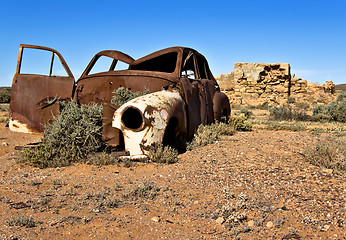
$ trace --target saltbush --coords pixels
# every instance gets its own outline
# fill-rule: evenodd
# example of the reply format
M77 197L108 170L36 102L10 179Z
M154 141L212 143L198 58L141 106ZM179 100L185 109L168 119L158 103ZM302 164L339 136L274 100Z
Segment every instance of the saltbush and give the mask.
M270 118L274 119L275 120L291 120L304 121L309 120L310 117L309 116L304 109L299 109L291 106L287 106L283 105L282 106L274 107L270 109L269 110L270 114Z
M236 131L251 131L252 129L252 124L249 120L248 122L247 119L245 115L243 114L238 114L240 115L235 115L230 117L229 121L229 125Z
M41 144L37 147L31 148L27 148L22 151L22 161L27 162L33 165L41 168L66 166L78 161L84 161L90 153L94 152L101 146L102 128L102 106L96 104L79 106L76 102L71 102L66 104L60 115L54 119L53 123L46 126L44 133L44 137Z
M176 163L178 160L178 151L170 146L162 146L162 144L157 144L149 149L148 156L149 160L153 162L162 163L168 163L166 164Z
M337 140L333 140L331 141L321 141L306 149L304 153L308 161L312 164L320 167L337 170L342 171L346 171L346 146L343 141Z
M11 95L11 87L0 87L0 103L10 103Z
M320 105L316 106L313 110L312 120L316 121L327 122L335 121L338 122L346 122L346 93L342 93L337 96L337 100L330 103L326 105Z
M119 87L117 90L113 91L113 95L114 94L112 98L111 103L115 105L120 106L131 100L140 96L146 95L146 94L150 93L148 89L145 88L143 92L137 91L138 92L133 92L130 90L123 87Z

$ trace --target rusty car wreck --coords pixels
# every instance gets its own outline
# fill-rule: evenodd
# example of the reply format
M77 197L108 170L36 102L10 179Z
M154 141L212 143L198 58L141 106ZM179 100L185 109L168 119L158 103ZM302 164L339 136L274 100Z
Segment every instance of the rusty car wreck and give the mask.
M103 105L103 141L108 145L117 149L128 151L131 156L141 157L146 155L149 148L154 144L173 145L180 138L191 139L198 126L202 124L209 124L229 116L230 110L229 100L225 94L221 92L204 56L191 48L179 47L172 47L158 51L136 60L122 52L111 50L101 51L94 56L79 79L75 81L72 73L60 53L53 49L39 46L20 44L16 73L13 80L10 108L9 126L11 130L30 133L44 131L44 125L58 115L60 110L60 102L73 100L80 104L98 103ZM20 73L24 48L48 51L51 55L49 74L45 75ZM128 89L134 92L148 89L150 93L132 100L121 106L117 106L111 103L113 92L121 87ZM101 57L109 60L110 64L105 71L97 72L92 70ZM56 59L60 60L61 65L66 72L65 76L58 76L53 73ZM118 63L126 64L126 68L117 70Z

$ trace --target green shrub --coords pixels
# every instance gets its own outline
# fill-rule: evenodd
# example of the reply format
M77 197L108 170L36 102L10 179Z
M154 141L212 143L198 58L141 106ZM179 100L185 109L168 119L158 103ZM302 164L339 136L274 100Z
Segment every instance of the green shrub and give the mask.
M44 133L44 137L41 144L37 147L24 149L22 152L22 161L27 162L33 165L41 168L66 166L78 161L82 161L91 153L96 151L101 146L102 126L102 106L96 104L79 106L74 102L70 102L64 108L59 117L55 118L51 125L47 125Z
M154 199L157 195L158 193L161 189L151 182L143 182L145 183L141 183L133 188L132 190L128 191L122 196L126 199L134 200L143 199Z
M146 94L150 93L148 89L146 87L143 92L137 91L138 92L133 92L130 90L123 87L119 87L117 90L113 91L113 97L111 101L111 103L115 105L120 106L131 100L140 96L146 95Z
M269 110L268 109L270 108L268 103L266 102L260 105L255 105L257 106L253 105L249 105L249 108L252 109Z
M252 123L246 120L246 118L244 114L239 114L241 115L235 115L230 117L229 121L229 125L236 131L251 131L252 129Z
M345 102L346 100L346 92L341 92L337 97L336 102L338 103Z
M253 114L253 112L245 108L241 108L240 111L240 113L244 114L244 115L246 118L250 118Z
M267 130L279 130L296 131L302 131L306 130L306 127L304 125L293 123L291 124L290 122L289 124L274 122L269 122L266 127Z
M191 142L187 144L187 149L190 150L191 150L197 147L204 146L205 146L214 142L219 139L220 135L221 134L217 131L215 129L212 125L200 125L195 133L193 138Z
M94 152L90 154L89 155L85 160L84 162L87 164L102 166L105 165L119 164L120 161L119 158L110 154L105 152L101 152L97 153Z
M269 110L270 114L270 117L275 120L290 120L305 121L310 119L309 115L307 115L304 109L298 109L291 106L281 106L277 107L274 107Z
M287 103L290 104L297 102L296 101L296 99L295 98L290 96L289 98L288 96Z
M208 125L200 125L195 133L193 138L191 142L187 143L187 150L191 150L197 147L204 146L212 143L219 139L220 135L232 135L236 132L235 131L234 127L230 124L222 122L218 122Z
M342 93L338 95L337 100L330 103L326 105L325 106L321 105L316 106L313 110L312 120L316 121L327 122L335 121L340 122L346 122L346 93Z
M148 157L150 161L160 163L168 163L166 164L176 163L178 160L178 151L170 146L164 146L163 148L162 144L158 144L152 147L151 147L148 153Z
M23 215L18 215L15 217L11 217L11 219L7 221L7 224L10 226L17 226L30 228L31 227L35 227L36 225L35 221L34 221L33 217L26 217Z
M320 167L337 170L346 171L346 146L343 141L334 140L330 141L325 141L319 142L308 148L303 152L308 161L312 164Z
M5 112L9 111L9 105L7 104L5 105L0 105L0 111Z
M306 110L310 108L310 104L307 102L295 102L295 104L294 104L297 109L302 109Z
M11 95L11 87L0 87L0 103L10 103Z

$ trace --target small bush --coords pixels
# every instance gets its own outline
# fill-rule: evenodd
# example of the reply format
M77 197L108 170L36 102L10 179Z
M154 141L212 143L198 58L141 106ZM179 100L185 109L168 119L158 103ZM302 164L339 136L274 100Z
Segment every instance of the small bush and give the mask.
M74 102L70 102L65 107L61 113L60 116L55 119L52 124L47 126L44 132L44 137L41 144L37 147L31 148L27 148L22 151L22 161L27 162L35 166L42 168L67 166L74 162L81 161L87 157L91 153L96 151L101 146L102 126L102 106L96 104L79 106Z
M148 89L145 88L143 92L137 91L138 92L133 92L130 90L123 87L119 87L117 90L113 91L113 97L111 101L111 103L115 105L120 106L131 100L140 96L146 95L146 94L150 93Z
M92 153L85 159L85 163L88 164L101 166L104 165L108 165L117 164L120 162L118 157L112 155L108 153L102 152L100 153Z
M154 199L157 195L160 190L161 189L154 184L154 183L149 182L145 182L136 186L130 191L124 194L124 198L127 199L135 200L140 199Z
M158 144L152 147L151 147L148 153L148 157L150 161L160 163L168 163L166 164L176 163L178 160L178 151L170 146L164 146L163 148L162 144Z
M0 87L0 103L10 103L11 95L11 87Z
M266 127L267 130L279 130L296 131L302 131L306 130L306 127L303 125L294 123L292 124L279 123L275 122L270 122Z
M337 100L330 103L326 105L325 106L321 105L316 106L313 110L312 120L316 121L327 122L335 121L340 122L346 122L346 93L342 93L338 95Z
M304 109L300 109L294 108L290 106L280 106L278 107L274 107L269 110L270 112L270 117L275 120L293 120L302 121L309 120L310 117L306 113Z
M18 215L15 217L11 217L11 219L7 221L7 224L10 226L17 226L30 228L31 227L35 227L36 225L35 221L34 220L30 215L30 217L26 217L22 215Z
M229 123L219 122L218 122L208 125L200 125L195 133L193 138L191 142L187 143L187 150L191 150L197 147L204 146L213 143L217 140L218 140L221 135L232 135L235 133L235 129L233 125ZM230 118L230 122L231 120L233 118Z
M296 103L296 99L293 97L288 97L287 102L289 104Z
M197 147L204 146L205 146L214 142L219 139L220 135L221 134L217 131L215 129L212 125L200 125L194 135L193 140L189 143L187 145L187 149L190 150L191 150Z
M241 108L240 111L243 115L244 113L244 115L246 118L250 118L253 114L253 112L245 108Z
M241 115L231 116L229 120L229 124L234 130L239 131L250 131L252 130L252 126L251 122L247 121L245 115L243 114L239 114Z
M345 102L346 100L346 92L345 91L341 93L337 96L336 102L338 103Z
M319 142L308 148L304 151L304 155L311 164L321 167L335 170L346 171L346 146L343 141L334 140L330 141Z
M9 118L7 117L5 118L0 118L0 122L3 123L8 123L9 122Z
M0 111L5 112L9 111L9 105L7 104L5 105L0 105Z
M257 106L253 105L249 105L249 108L252 109L269 110L268 109L270 108L268 103L266 102L260 105L255 105Z
M301 109L308 110L310 108L310 104L306 102L295 102L295 104L294 104L297 109Z

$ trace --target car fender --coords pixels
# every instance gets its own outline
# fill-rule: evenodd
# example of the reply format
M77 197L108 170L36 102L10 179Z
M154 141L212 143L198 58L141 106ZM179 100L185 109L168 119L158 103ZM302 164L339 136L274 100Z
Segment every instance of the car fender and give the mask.
M125 145L125 150L129 152L130 156L137 157L145 156L148 152L150 148L156 144L162 143L167 132L173 130L173 134L169 133L173 138L182 135L186 135L187 127L185 105L184 101L177 89L171 90L164 90L139 97L132 100L126 103L116 110L113 117L112 126L122 131Z
M221 121L223 116L227 118L229 117L231 112L229 100L227 96L222 92L216 92L214 95L213 99L213 103L214 119L217 121Z

